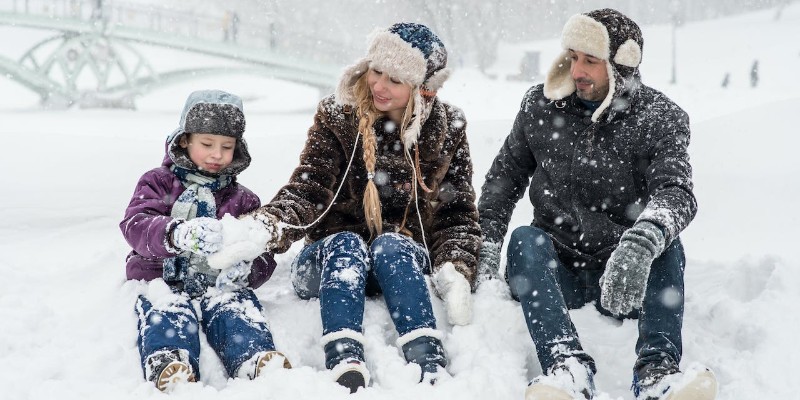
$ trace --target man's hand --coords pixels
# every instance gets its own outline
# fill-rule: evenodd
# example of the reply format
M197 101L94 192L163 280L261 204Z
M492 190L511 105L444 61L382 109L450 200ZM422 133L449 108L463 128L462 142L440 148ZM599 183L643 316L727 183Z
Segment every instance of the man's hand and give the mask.
M607 263L605 271L600 280L601 292L601 306L615 315L625 315L642 306L652 262L665 249L665 238L662 230L656 225L647 221L640 221L623 233L618 246L612 253Z
M499 279L500 277L499 271L501 251L501 243L483 242L481 248L479 255L478 270L478 274L477 278L479 283L493 279Z

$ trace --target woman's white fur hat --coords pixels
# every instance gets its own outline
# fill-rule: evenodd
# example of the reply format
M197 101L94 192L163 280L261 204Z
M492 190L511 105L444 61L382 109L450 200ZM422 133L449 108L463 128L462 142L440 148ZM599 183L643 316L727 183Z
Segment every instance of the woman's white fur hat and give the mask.
M404 141L407 148L416 142L421 126L427 118L431 99L424 99L419 90L435 93L439 89L450 75L450 70L446 68L447 58L447 51L441 40L425 25L414 23L397 23L385 29L375 31L369 37L369 48L366 56L344 70L336 92L337 103L356 106L356 100L353 90L356 81L371 68L381 71L396 79L409 84L413 87L412 98L414 102L414 117L404 136Z

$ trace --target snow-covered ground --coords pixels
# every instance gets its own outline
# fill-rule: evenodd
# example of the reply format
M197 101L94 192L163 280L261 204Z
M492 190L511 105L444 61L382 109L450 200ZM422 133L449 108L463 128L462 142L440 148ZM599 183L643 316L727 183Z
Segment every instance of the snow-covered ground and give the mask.
M406 366L394 343L397 337L382 299L369 300L365 315L366 352L375 383L353 396L327 378L319 339L321 332L318 301L299 301L288 282L289 265L300 245L277 257L280 266L271 281L258 290L279 349L286 353L296 367L252 381L228 380L211 349L203 342L201 367L205 382L185 385L167 396L142 379L136 342L135 297L146 288L142 283L124 281L124 257L129 250L117 227L139 175L161 163L164 137L176 126L185 95L196 88L221 88L244 96L248 127L246 135L255 162L239 179L267 201L289 176L304 140L319 93L297 85L244 76L228 76L169 87L140 98L138 111L104 110L43 111L36 107L36 97L8 80L0 78L0 144L5 172L0 178L0 394L3 399L387 399L430 398L455 399L521 399L528 381L540 371L520 310L502 285L483 286L475 296L475 319L469 327L446 326L441 301L434 299L454 377L433 387L415 384L416 370ZM678 84L670 85L670 27L645 26L644 82L664 91L692 116L692 158L700 213L682 236L687 254L683 368L697 362L713 367L720 381L720 399L796 399L796 332L800 325L800 264L795 257L800 165L795 154L800 142L792 115L800 108L800 47L800 4L794 4L775 22L772 11L686 25L678 29ZM510 127L527 83L487 79L469 69L457 71L440 96L465 109L476 172L475 185L481 187L483 176ZM616 323L588 306L572 313L586 349L597 359L599 399L632 399L629 389L637 322ZM0 54L15 59L26 46L24 39L0 41ZM154 49L160 63L181 67L194 58ZM497 69L515 73L520 53L503 53ZM557 51L557 40L529 45L543 50L543 69ZM35 39L36 33L0 26L2 37ZM522 201L511 225L528 224L531 206ZM761 80L756 88L749 87L749 68L754 58L759 60ZM728 89L719 87L725 73L731 73Z

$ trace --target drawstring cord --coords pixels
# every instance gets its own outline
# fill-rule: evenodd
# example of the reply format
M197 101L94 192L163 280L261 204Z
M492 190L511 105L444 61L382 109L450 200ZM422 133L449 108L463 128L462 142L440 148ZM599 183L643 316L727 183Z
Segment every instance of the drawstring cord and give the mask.
M419 203L417 185L417 179L412 179L413 183L412 188L416 213L418 218L419 225L422 238L422 243L426 251L425 254L430 270L433 271L433 266L430 257L430 251L428 247L424 229L424 227L419 207ZM429 193L433 191L427 187L421 179L421 176L415 165L411 160L410 154L408 153L409 149L405 148L405 154L407 159L411 165L413 173L415 177L420 177L420 182L425 191ZM419 155L418 146L415 142L416 157L417 163Z
M407 147L405 150L405 155L411 166L413 174L416 179L412 179L413 183L412 188L416 212L418 219L422 239L422 243L426 251L425 254L429 268L434 269L430 257L430 251L428 247L419 205L417 185L418 181L422 188L427 194L433 191L425 185L424 181L421 176L421 172L415 167L419 165L419 152L418 143L415 142L415 156L413 162ZM306 225L295 225L284 222L284 226L296 229L308 229L316 224L328 213L343 187L356 153L358 143L361 133L357 133L352 152L347 167L338 187L330 203L320 216L312 222ZM373 174L367 178L371 179L375 176Z
M295 225L287 223L283 223L290 228L301 229L307 229L318 223L329 211L337 198L345 182L346 178L348 174L355 156L359 139L361 135L360 133L357 133L354 144L353 150L351 156L344 174L336 191L331 201L323 213L316 219L312 222L306 225Z

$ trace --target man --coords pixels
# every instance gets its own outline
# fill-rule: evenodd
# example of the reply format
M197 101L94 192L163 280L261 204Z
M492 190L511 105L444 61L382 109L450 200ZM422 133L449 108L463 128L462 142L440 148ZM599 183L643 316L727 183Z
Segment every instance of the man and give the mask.
M562 32L562 52L551 68L543 85L534 86L527 92L510 133L487 174L479 202L480 222L485 236L480 258L482 274L489 277L497 274L502 243L515 205L531 182L529 196L534 208L532 224L514 229L508 246L506 276L513 297L519 300L544 373L532 381L525 399L592 399L594 392L593 376L596 371L593 359L583 350L567 311L594 302L600 313L618 318L639 318L639 339L634 347L638 357L634 367L633 389L637 399L714 399L717 385L709 369L680 372L685 254L678 235L694 217L696 208L688 154L689 122L687 114L663 94L641 83L639 70L643 41L640 29L631 19L613 9L601 9L570 17Z

